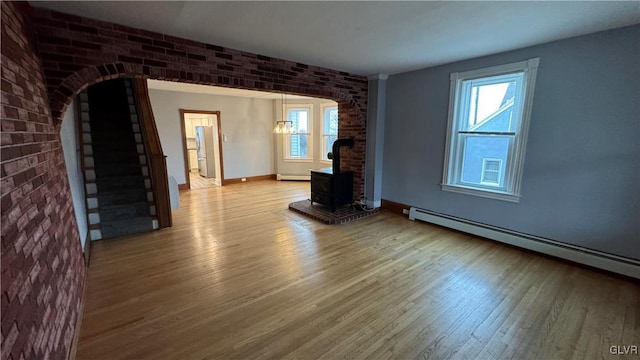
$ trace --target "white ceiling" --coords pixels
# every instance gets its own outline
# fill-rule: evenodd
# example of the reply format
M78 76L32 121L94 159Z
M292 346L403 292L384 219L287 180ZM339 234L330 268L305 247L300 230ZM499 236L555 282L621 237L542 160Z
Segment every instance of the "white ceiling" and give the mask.
M570 1L566 2L514 1L451 1L368 2L362 1L290 1L280 2L218 1L127 2L99 1L42 2L30 1L32 5L163 33L279 58L365 75L381 73L392 74L505 51L622 26L640 23L640 1Z

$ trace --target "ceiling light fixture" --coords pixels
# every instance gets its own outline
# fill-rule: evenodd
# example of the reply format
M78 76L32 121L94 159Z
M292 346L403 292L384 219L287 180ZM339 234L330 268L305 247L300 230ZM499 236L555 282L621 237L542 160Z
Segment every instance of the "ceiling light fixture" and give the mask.
M273 130L273 133L278 134L289 134L294 132L292 125L292 121L286 120L285 94L282 94L282 116L283 120L280 120L276 121L276 125Z

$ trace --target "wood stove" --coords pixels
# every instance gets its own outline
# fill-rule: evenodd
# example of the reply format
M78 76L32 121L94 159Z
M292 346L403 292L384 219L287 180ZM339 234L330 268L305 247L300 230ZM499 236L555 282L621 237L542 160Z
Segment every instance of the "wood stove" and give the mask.
M329 207L334 213L338 207L348 204L351 204L353 200L353 171L340 171L340 147L347 146L352 147L354 143L353 139L344 139L336 139L332 147L332 152L328 154L330 159L332 159L332 167L311 170L311 203L315 202Z

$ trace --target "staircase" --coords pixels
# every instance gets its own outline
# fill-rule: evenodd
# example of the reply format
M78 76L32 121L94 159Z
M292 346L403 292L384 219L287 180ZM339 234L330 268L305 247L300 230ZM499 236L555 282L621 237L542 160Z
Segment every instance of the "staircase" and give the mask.
M85 94L81 94L82 127L83 131L85 178L86 183L88 212L91 240L106 239L154 230L158 228L146 156L132 94L131 85L129 79L115 79L92 85Z

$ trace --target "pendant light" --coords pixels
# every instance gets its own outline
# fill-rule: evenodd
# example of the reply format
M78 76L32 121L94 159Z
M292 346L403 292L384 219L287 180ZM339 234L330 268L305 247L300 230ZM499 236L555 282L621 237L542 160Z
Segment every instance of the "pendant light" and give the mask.
M293 133L292 121L286 120L285 94L282 94L282 104L283 112L282 116L283 120L280 120L276 121L276 125L273 130L273 133L278 134L288 134Z

